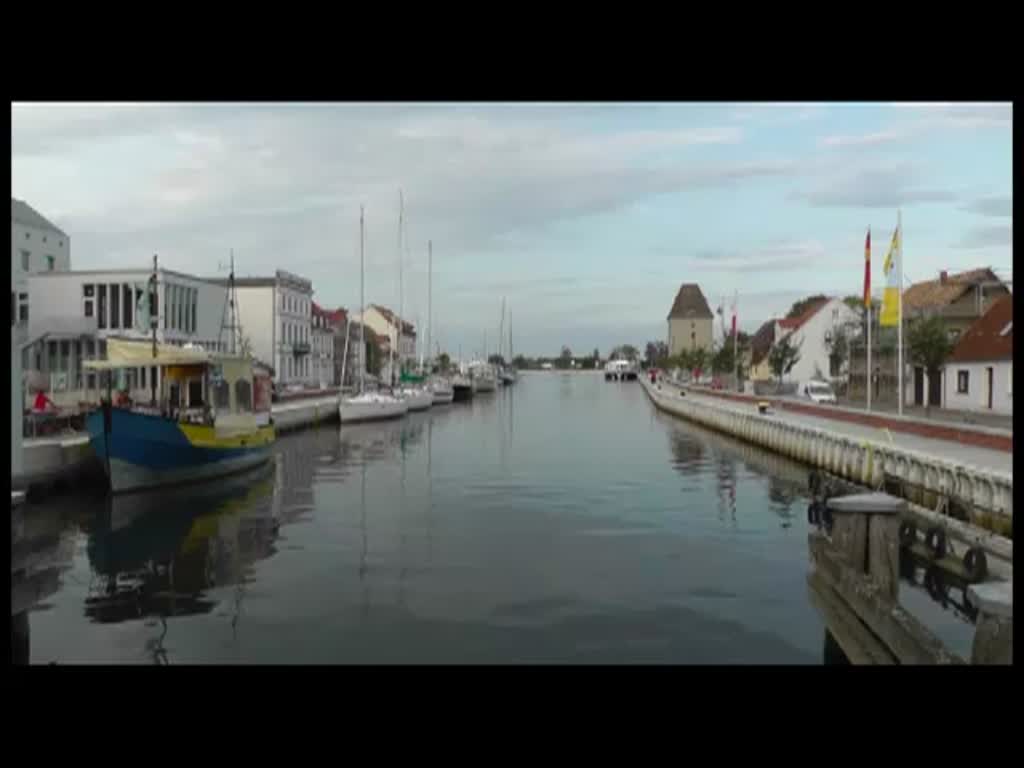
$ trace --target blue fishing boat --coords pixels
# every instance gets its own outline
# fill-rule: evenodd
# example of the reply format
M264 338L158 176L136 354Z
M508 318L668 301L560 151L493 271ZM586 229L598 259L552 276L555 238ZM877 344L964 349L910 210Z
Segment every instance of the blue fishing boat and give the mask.
M84 367L106 374L107 396L99 408L88 416L86 424L92 447L105 468L112 492L119 493L203 481L251 469L268 462L276 435L270 416L270 372L258 369L251 358L210 353L197 346L158 345L140 341L108 339L106 360L84 362ZM154 387L152 402L141 406L127 399L127 392L115 398L113 384L116 371L146 366L159 370L159 395Z

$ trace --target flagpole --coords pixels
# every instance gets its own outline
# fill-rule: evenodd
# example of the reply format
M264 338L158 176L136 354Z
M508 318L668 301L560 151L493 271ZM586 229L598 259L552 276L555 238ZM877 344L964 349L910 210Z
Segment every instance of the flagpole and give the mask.
M867 356L866 361L867 365L866 378L866 408L869 413L871 409L871 322L872 318L871 305L870 282L870 250L867 250L866 255L865 297L867 326ZM868 231L867 247L870 249L870 227Z
M903 385L904 370L903 357L903 319L902 304L903 282L903 235L901 221L901 211L898 207L897 235L898 239L898 272L897 276L898 280L898 378L898 415L902 416L905 396Z
M733 317L732 321L733 329L734 374L734 384L737 392L741 391L738 373L738 335L737 314L738 290L734 289Z

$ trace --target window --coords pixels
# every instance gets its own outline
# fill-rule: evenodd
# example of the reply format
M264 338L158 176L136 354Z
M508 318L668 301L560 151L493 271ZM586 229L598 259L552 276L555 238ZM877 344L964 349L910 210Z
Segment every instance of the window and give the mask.
M230 407L230 386L225 380L221 379L214 384L213 391L215 408L219 410L228 410Z
M106 300L107 294L107 286L101 283L98 287L98 329L106 329L107 325L107 304Z
M124 322L123 327L129 329L133 327L133 292L130 285L123 285L123 299L124 305L123 309L124 315Z
M29 314L28 293L19 293L19 323L27 324L29 319Z
M177 301L178 319L177 328L180 330L185 330L185 289L179 286L177 294Z
M960 394L967 394L969 390L969 371L965 370L958 370L957 387L957 392Z
M55 257L51 255L46 255L46 262L48 271L54 271L55 267Z
M111 307L110 318L110 329L116 329L120 327L120 292L119 287L115 284L110 284L110 303Z
M82 285L83 289L83 297L88 298L94 297L95 291L95 285L91 284Z
M147 368L143 367L141 370L140 381L140 388L145 389L147 386Z
M70 341L60 341L60 356L59 371L68 371L68 364L70 356Z
M191 314L191 329L193 333L196 331L197 325L197 308L198 290L194 288L192 293Z
M22 270L26 272L30 271L30 259L31 255L30 251L26 250L20 250L21 258Z
M235 393L237 412L248 412L252 410L252 398L251 385L248 380L243 379L235 382Z

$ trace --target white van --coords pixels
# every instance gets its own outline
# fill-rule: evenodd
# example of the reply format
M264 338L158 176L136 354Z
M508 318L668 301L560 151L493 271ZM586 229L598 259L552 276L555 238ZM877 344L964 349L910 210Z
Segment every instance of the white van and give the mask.
M815 380L806 382L799 388L799 393L802 398L807 399L817 404L837 404L837 399L835 394L828 382Z

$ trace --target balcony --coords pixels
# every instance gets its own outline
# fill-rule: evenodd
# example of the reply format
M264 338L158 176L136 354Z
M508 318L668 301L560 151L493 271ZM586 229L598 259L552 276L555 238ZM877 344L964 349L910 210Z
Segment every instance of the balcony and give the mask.
M292 350L294 355L298 356L303 355L308 355L310 352L310 344L307 342L297 342L292 345Z

